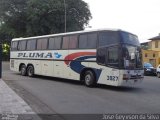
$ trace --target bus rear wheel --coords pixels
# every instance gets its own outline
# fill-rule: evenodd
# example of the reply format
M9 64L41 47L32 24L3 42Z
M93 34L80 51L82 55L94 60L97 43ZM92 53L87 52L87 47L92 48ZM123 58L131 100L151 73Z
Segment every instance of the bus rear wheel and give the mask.
M26 76L26 65L21 65L20 70L20 72L22 76Z
M34 75L34 67L31 65L29 65L27 69L27 73L29 77L33 77Z
M84 82L87 87L91 87L95 86L96 82L95 76L93 72L90 70L89 70L85 72L84 78Z

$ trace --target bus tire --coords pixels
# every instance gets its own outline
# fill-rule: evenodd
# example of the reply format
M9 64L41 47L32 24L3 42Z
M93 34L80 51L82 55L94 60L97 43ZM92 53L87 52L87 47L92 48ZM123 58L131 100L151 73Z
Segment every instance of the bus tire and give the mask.
M22 76L26 76L26 64L25 66L24 64L20 66L20 72Z
M87 87L91 87L95 86L96 82L95 76L93 72L91 70L87 70L84 75L84 82Z
M27 68L27 73L29 77L33 77L34 75L34 69L33 65L29 65Z

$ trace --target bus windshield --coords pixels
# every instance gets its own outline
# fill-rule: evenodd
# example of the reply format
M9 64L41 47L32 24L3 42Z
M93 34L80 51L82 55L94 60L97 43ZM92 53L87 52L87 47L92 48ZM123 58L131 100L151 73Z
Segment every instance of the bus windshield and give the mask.
M129 69L142 68L142 63L141 60L142 62L141 58L142 59L141 55L141 51L140 47L137 47L129 45L123 45L122 52L123 56L124 68Z

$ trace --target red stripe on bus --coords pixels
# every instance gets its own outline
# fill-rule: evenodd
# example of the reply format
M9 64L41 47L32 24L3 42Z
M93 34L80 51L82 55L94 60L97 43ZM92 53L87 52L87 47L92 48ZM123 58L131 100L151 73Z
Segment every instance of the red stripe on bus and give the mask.
M82 56L89 56L87 55L91 56L96 55L96 52L80 52L76 53L73 53L67 56L66 56L64 60L74 60L74 59L79 57ZM71 62L69 61L65 61L65 65L66 63L67 65Z

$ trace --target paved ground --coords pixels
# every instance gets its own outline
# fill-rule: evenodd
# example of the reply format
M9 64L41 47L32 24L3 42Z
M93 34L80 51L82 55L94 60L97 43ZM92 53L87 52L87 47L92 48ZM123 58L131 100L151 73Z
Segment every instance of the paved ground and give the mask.
M27 119L34 120L40 120L40 119L27 103L20 97L10 88L8 86L1 78L0 81L0 114L2 114L1 118L0 119L5 119L5 116L9 120L12 114L12 118L15 118L15 120L20 119L20 118L24 120L26 119L27 120ZM31 114L34 116L30 116L24 117L26 116L21 116L22 114L24 115Z
M4 81L0 79L0 99L1 97L0 101L1 105L0 103L0 113L4 113L9 112L15 114L34 114L34 113L27 103L22 100L22 98L21 98L10 88L5 84L7 83L4 83Z
M36 114L28 104L18 95L1 79L0 80L0 111L1 117L0 115L0 120L2 119L3 120L12 120L10 119L19 120L30 120L28 119L33 120L40 120L39 116L36 115ZM3 70L6 71L6 69ZM30 115L31 114L33 115Z
M142 84L139 85L132 88L130 87L120 87L120 88L103 85L99 85L95 88L88 88L80 84L79 82L70 80L47 77L37 76L33 78L21 76L19 73L12 72L8 70L8 63L3 63L3 78L8 85L25 100L36 113L47 114L51 114L49 113L56 114L91 114L124 113L159 113L160 109L160 98L159 94L160 90L160 79L154 76L146 76Z

